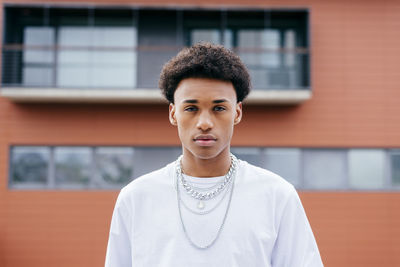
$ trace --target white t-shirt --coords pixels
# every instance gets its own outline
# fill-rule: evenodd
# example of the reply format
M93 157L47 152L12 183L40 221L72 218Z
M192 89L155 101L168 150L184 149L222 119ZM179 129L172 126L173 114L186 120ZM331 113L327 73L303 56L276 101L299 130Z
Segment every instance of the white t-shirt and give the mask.
M277 175L239 159L235 178L232 197L225 223L217 240L210 248L203 250L191 245L185 235L179 214L176 184L175 164L172 163L161 169L137 178L121 190L116 203L111 223L105 267L194 267L198 266L219 267L265 267L269 266L290 267L318 267L323 266L313 234L298 195L293 186ZM209 214L201 215L191 213L185 206L181 205L182 217L189 237L197 244L203 246L208 244L214 239L223 220L229 201L231 188L229 187L214 199L205 201L205 210L213 209ZM186 179L197 187L209 187L219 182L223 177L206 178L186 177ZM197 201L193 199L180 187L180 197L187 207L197 211Z

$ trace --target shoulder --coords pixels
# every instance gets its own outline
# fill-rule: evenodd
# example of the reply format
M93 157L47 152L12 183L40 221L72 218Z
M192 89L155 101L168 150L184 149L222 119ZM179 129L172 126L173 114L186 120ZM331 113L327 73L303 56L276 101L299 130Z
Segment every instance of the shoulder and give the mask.
M263 168L255 166L245 161L241 160L239 162L239 167L238 178L241 183L245 184L250 187L255 189L256 188L264 193L273 194L280 198L284 197L285 198L297 193L293 185L277 174Z
M174 181L173 177L174 165L174 161L162 168L143 175L137 178L132 181L127 185L121 189L120 193L119 198L123 199L135 197L140 197L144 195L152 194L156 194L163 191L166 187L173 186Z

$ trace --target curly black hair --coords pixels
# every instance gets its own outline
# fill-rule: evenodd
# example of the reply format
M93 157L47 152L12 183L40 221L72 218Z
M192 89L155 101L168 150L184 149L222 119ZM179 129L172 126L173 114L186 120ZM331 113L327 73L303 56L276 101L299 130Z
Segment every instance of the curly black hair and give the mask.
M231 82L236 91L237 101L240 102L248 95L251 86L250 81L250 77L247 69L239 57L231 51L222 46L204 42L200 42L188 48L182 49L179 53L164 65L160 75L159 86L164 96L170 103L174 103L174 93L181 80L188 78L208 78Z

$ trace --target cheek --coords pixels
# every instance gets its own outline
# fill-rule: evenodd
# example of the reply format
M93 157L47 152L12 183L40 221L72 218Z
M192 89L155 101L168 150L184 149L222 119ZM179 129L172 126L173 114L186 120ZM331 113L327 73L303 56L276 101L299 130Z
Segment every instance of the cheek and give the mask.
M184 121L180 120L178 120L177 125L178 130L178 134L181 139L187 137L190 127L188 127L188 123Z
M235 119L235 116L230 114L223 118L223 120L219 123L222 125L227 129L229 129L233 128Z

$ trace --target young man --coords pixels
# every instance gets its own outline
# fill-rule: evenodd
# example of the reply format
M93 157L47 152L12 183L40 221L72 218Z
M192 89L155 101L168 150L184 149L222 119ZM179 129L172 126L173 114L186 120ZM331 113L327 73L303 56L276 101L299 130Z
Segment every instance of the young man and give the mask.
M170 104L169 117L171 124L177 127L182 146L182 156L165 167L136 179L122 189L117 200L112 219L105 266L110 267L140 266L151 267L194 267L198 266L239 267L277 266L282 267L315 267L323 266L313 234L298 196L293 186L277 175L238 159L229 152L234 126L242 120L242 100L249 94L250 80L246 68L235 54L221 46L202 43L183 50L166 64L162 71L159 85Z

